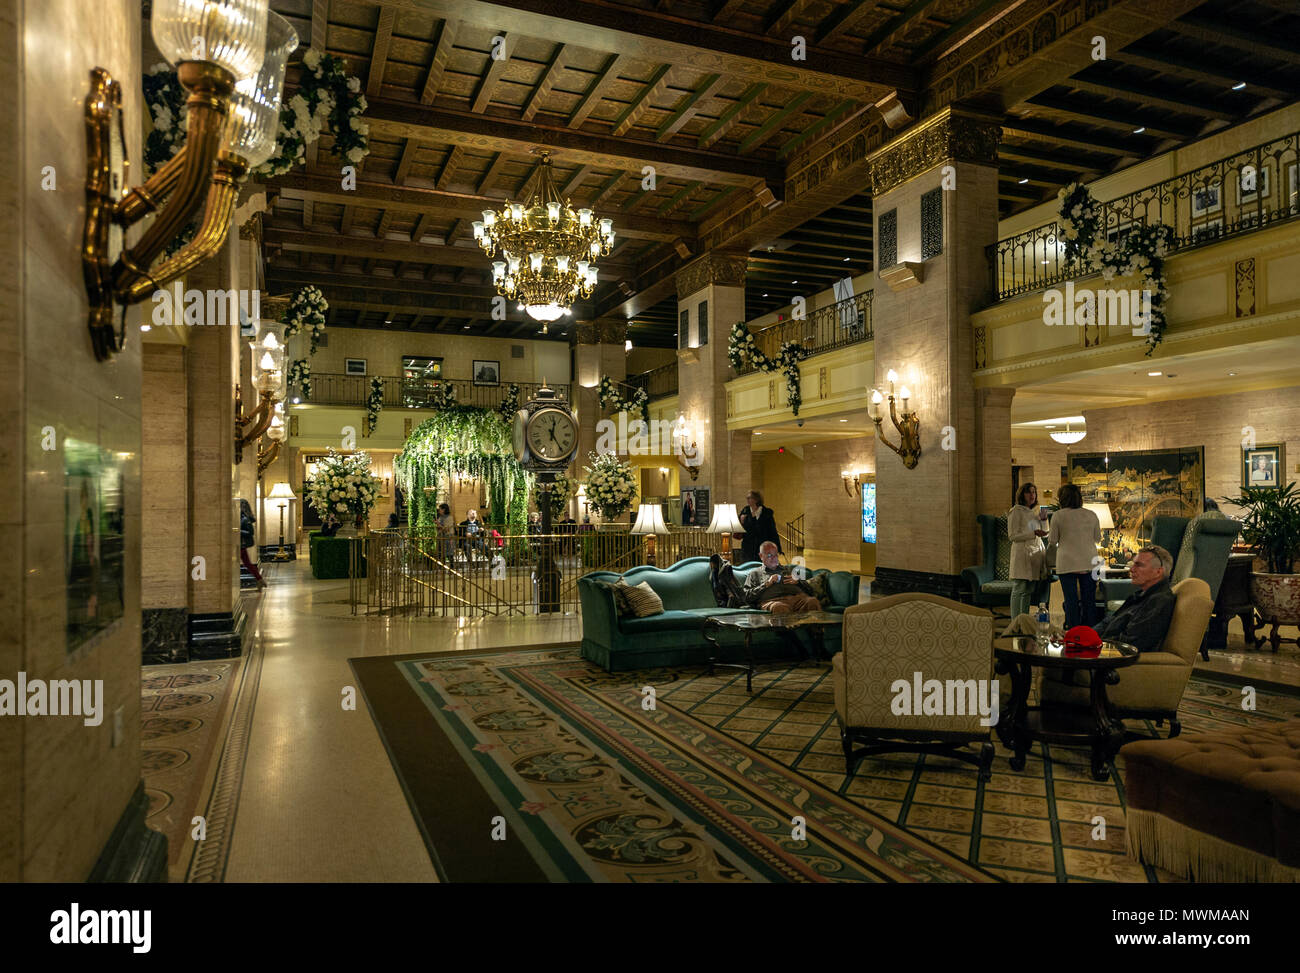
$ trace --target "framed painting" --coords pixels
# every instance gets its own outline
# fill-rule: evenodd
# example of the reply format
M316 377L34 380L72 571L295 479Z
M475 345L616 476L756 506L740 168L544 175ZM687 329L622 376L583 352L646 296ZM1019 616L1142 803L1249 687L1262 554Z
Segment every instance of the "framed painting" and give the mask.
M367 360L363 359L345 358L345 374L351 376L365 376L367 373Z
M1114 522L1116 542L1124 549L1136 551L1150 531L1151 520L1159 516L1193 517L1202 512L1204 497L1204 446L1113 452L1106 453L1071 453L1067 455L1067 480L1082 489L1084 502L1105 502L1109 504Z
M500 361L482 360L474 360L472 372L474 386L500 386Z
M1242 487L1277 489L1285 475L1285 443L1261 444L1254 447L1247 447L1242 450Z

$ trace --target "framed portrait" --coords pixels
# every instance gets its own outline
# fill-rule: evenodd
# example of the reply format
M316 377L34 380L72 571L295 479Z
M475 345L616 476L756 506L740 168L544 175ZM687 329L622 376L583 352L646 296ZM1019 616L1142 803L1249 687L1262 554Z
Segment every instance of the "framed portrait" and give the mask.
M1236 176L1237 186L1237 201L1239 205L1253 203L1259 198L1268 198L1271 192L1270 175L1270 168L1266 165L1257 169L1253 166L1247 165L1237 172Z
M351 376L365 376L367 373L367 360L363 359L345 358L345 374Z
M1194 220L1222 211L1222 185L1216 184L1193 189L1191 193L1191 215Z
M1242 450L1242 487L1277 489L1285 474L1285 443L1276 444L1260 444L1254 447L1247 447Z
M500 386L500 361L480 360L474 360L472 369L473 385L478 386Z

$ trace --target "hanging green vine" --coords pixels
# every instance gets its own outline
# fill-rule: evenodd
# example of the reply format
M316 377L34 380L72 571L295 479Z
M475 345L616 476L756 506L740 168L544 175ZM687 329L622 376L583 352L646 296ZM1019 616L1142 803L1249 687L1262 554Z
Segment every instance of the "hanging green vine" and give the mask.
M533 479L513 456L511 430L496 411L477 407L450 407L422 422L411 434L395 462L396 481L408 498L411 523L421 527L434 527L438 497L448 494L453 474L482 479L488 487L489 507L488 523L510 527L510 533L524 534Z

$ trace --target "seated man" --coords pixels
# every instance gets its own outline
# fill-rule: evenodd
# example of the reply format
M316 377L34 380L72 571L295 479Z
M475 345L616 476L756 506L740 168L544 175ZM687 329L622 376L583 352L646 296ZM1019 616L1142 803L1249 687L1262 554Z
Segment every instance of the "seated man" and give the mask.
M1138 590L1113 613L1092 626L1101 638L1131 644L1141 652L1157 651L1163 643L1173 618L1176 600L1169 581L1174 561L1168 551L1158 545L1141 548L1130 565L1130 577ZM1002 635L1032 635L1036 633L1036 620L1031 614L1020 614Z
M759 556L763 566L763 571L755 569L748 575L743 590L744 601L748 604L775 613L808 612L821 611L821 605L817 598L803 588L802 582L796 580L790 568L781 568L780 553L776 544L766 540L759 548Z

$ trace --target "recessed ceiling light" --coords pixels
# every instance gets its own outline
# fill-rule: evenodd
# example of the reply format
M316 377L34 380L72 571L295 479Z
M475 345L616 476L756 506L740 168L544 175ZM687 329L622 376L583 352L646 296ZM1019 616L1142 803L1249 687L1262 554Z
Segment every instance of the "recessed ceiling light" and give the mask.
M1237 91L1242 90L1246 87L1246 83L1244 81L1233 85L1231 90Z
M848 256L847 256L843 258L843 262L848 262L852 259Z
M847 423L848 421L848 419L842 418L838 420L843 423Z
M1231 376L1236 376L1237 373L1235 372L1229 372L1228 375Z
M764 434L760 431L756 431L753 435L760 436Z
M1161 371L1150 371L1147 373L1149 377L1157 377L1163 374Z
M1056 424L1047 424L1043 427L1047 429L1052 429L1057 428Z
M390 324L392 323L392 319L390 318L386 318L384 323L386 324Z
M798 284L798 280L792 280L791 284Z
M1018 182L1018 184L1022 185L1027 183L1029 179L1025 178L1021 178Z
M1133 134L1141 134L1145 132L1145 126L1141 126L1133 130Z
M762 296L763 298L767 298L769 296L768 293L764 293Z

